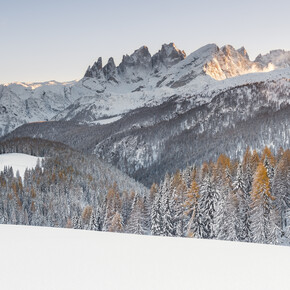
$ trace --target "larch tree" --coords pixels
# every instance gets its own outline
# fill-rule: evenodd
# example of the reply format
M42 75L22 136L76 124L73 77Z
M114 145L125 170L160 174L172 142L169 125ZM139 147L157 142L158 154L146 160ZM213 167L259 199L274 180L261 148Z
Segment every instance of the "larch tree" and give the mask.
M112 221L108 230L108 231L113 232L117 232L122 233L123 231L123 223L122 218L119 212L117 211L114 215Z
M251 216L251 229L253 236L253 241L257 243L267 243L270 237L270 232L272 232L271 227L270 218L271 202L274 198L271 196L270 189L270 183L269 178L267 174L267 170L264 165L260 162L257 167L254 177L252 193L252 203L251 207L252 211Z

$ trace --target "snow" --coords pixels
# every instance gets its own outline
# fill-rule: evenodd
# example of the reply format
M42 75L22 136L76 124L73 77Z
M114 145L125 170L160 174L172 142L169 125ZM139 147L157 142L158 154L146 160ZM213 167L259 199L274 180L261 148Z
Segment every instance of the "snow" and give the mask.
M246 290L289 289L290 281L289 270L290 248L286 247L207 240L176 238L155 237L64 229L6 225L0 225L1 244L2 251L0 260L1 288L6 290L15 289L43 290L48 289L104 289L139 289L162 289L241 289Z
M0 85L0 101L2 106L0 114L0 136L7 134L17 127L25 123L52 120L71 120L94 124L99 119L112 118L118 115L123 115L134 109L146 106L155 106L164 102L173 95L182 98L187 97L194 98L194 102L199 105L208 102L222 90L235 86L261 81L268 81L281 78L289 79L290 71L289 65L278 66L268 62L268 58L274 63L281 62L289 57L289 52L277 51L265 56L267 63L264 67L260 62L251 62L247 57L244 50L240 53L230 46L220 48L214 44L207 44L177 63L175 58L171 59L171 54L166 56L168 61L173 63L168 68L161 66L157 72L150 68L150 53L143 55L144 47L134 52L131 56L127 56L126 67L125 71L121 73L116 70L116 81L107 81L103 74L98 78L89 78L85 77L78 81L62 83L52 81L41 83L19 83ZM162 46L168 53L175 50L181 52L172 44ZM225 48L231 51L229 55L222 53ZM289 69L277 70L284 67ZM273 72L266 72L275 68Z
M122 116L116 116L114 117L113 117L105 119L100 119L94 122L94 124L98 124L102 125L112 123L122 118Z
M41 162L42 157L37 157L25 154L19 153L10 153L6 154L1 154L0 157L0 171L4 170L4 167L7 166L12 167L15 175L17 171L18 170L21 177L23 180L26 168L30 169L35 168L35 167L39 158Z

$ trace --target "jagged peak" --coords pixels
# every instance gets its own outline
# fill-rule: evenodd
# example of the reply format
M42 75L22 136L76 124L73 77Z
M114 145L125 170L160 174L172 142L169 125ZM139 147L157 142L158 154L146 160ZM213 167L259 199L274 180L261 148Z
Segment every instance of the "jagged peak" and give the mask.
M113 57L110 57L108 60L107 64L104 66L103 71L104 75L107 80L111 80L117 83L118 83L115 77L116 73L116 67Z
M141 55L139 54L144 55L151 56L151 55L147 46L144 45L142 46L138 49L134 51L134 53L130 56L137 55Z
M203 55L213 55L219 51L220 51L220 48L214 43L210 43L212 44L208 44L201 47L192 53L193 54L198 55L196 56Z
M170 56L170 54L177 52L179 54L184 56L184 58L186 57L186 53L182 50L178 49L176 45L174 45L176 44L172 42L168 44L163 44L161 48L161 51L166 52L164 53L168 56Z
M91 66L88 67L88 68L86 72L84 77L99 77L100 75L101 70L102 72L102 57L99 57L96 63L95 61L94 63L91 68Z
M163 44L161 48L157 53L152 56L152 66L156 68L161 67L159 66L164 66L168 68L185 59L186 55L186 54L183 50L179 50L173 42L172 42L168 44Z
M223 46L219 49L227 56L229 56L233 54L237 53L237 50L231 45L228 44Z
M241 55L245 57L249 60L249 56L247 51L243 45L242 47L237 50Z
M147 46L141 46L141 47L133 52L130 56L126 54L127 55L123 55L122 61L118 67L118 72L123 73L130 67L138 67L142 69L151 69L151 55L149 51Z
M115 67L115 63L113 57L110 57L108 60L107 65L113 65L111 66Z
M282 49L275 49L277 50L272 50L268 53L264 55L260 54L256 57L255 61L264 67L268 67L271 66L275 68L285 68L290 67L290 51L286 51Z
M241 55L242 57L247 59L248 60L249 60L249 56L244 46L236 50L232 45L231 45L228 44L222 47L221 46L221 51L227 56L236 56L240 57L237 54Z
M276 50L272 50L271 49L270 54L276 54L285 53L286 51L282 49L274 49Z
M100 56L97 61L98 62L94 62L93 67L92 65L91 70L98 71L102 70L102 59Z

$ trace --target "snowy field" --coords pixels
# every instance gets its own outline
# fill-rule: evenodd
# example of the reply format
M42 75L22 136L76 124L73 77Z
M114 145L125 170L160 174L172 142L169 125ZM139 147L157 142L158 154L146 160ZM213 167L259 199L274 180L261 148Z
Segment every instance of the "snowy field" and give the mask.
M275 246L192 239L155 237L64 229L5 225L0 225L0 238L1 256L0 261L1 289L30 289L59 289L63 290L68 289L135 289L182 289L216 289L229 290L240 289L282 290L290 289L290 247Z
M17 153L10 153L6 154L0 154L0 171L2 171L6 165L7 166L12 167L15 175L18 169L20 175L23 179L26 168L27 168L31 169L35 167L38 159L42 159L41 157L37 157L25 154Z

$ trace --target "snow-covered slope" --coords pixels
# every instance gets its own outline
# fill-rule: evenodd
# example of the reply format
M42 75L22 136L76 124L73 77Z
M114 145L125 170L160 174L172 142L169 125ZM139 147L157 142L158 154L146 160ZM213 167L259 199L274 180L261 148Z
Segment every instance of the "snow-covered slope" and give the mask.
M70 88L75 82L65 83L60 83L53 81L49 82L39 83L13 83L4 85L0 85L0 135L6 134L15 128L25 123L37 122L50 120L52 118L59 112L63 110L73 102L73 95L69 94Z
M125 114L134 109L146 106L152 106L160 104L168 100L172 95L182 97L200 94L204 97L196 100L199 104L210 100L213 92L218 87L233 86L235 77L242 75L249 74L248 78L244 79L240 78L238 82L256 81L253 72L264 72L262 78L269 78L265 72L286 67L284 60L289 58L289 52L270 53L270 56L258 57L254 62L250 60L245 48L235 49L229 44L220 48L214 44L209 44L186 56L185 52L178 49L174 44L163 44L159 52L151 56L147 47L143 46L130 55L125 55L121 63L117 67L112 57L104 67L100 58L88 69L82 79L76 82L64 83L50 82L29 84L19 83L4 85L0 85L0 136L6 134L24 123L37 122L52 120L73 120L81 123L104 124L120 118ZM220 82L229 79L234 81ZM98 120L112 119L107 121Z
M198 76L198 82L193 81L179 88L174 89L166 87L168 91L172 90L170 94L164 96L164 101L157 103L157 95L145 104L141 105L144 100L138 98L134 99L135 94L119 95L114 100L111 96L102 100L109 106L104 112L109 115L97 119L90 126L61 121L32 124L28 124L17 129L1 140L12 139L16 137L34 137L43 138L64 143L76 149L89 153L93 153L148 186L164 177L166 172L173 172L178 169L182 169L188 164L198 164L210 159L214 160L222 153L226 153L232 158L240 158L248 145L260 151L267 145L275 152L280 147L289 148L290 76L290 67L265 73L251 73L217 81L206 75ZM180 74L168 76L177 79L182 77L182 67L193 61L194 57L189 56L184 60L175 65ZM73 119L80 122L91 115L92 110L83 108ZM95 108L94 116L101 112L104 107ZM133 109L135 105L134 101L139 102L140 108ZM131 107L130 113L123 111ZM174 95L173 91L182 92ZM211 85L205 80L209 78ZM88 97L88 102L94 100ZM72 114L77 110L73 109Z
M11 167L13 168L14 176L18 170L20 172L19 173L22 178L23 179L26 168L31 169L36 167L38 160L41 162L42 158L41 157L37 157L25 154L17 153L9 153L7 154L0 154L0 172L3 170L5 166Z
M140 290L185 289L260 290L275 289L284 290L289 289L290 281L289 270L290 248L287 247L192 239L155 237L74 230L20 226L0 225L1 244L2 252L0 262L1 288L6 290L61 289L111 289L136 289Z

